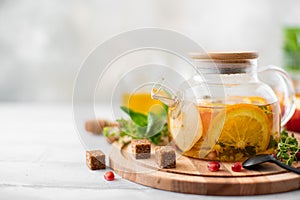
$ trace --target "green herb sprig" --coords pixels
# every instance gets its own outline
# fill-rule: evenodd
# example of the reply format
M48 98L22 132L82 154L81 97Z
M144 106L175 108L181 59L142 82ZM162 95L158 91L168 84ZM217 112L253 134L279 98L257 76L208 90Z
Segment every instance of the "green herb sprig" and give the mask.
M300 151L300 147L297 140L294 135L294 133L290 134L292 135L290 137L288 133L285 129L281 132L280 139L277 145L277 149L275 150L277 158L277 159L290 166L291 166L294 161L298 161L296 156L299 151Z
M131 119L120 119L116 121L119 123L119 128L117 129L114 127L105 127L103 130L103 135L106 137L112 137L119 136L119 142L124 144L128 143L132 139L141 139L146 138L150 140L154 144L158 144L163 141L163 138L168 136L167 114L167 110L164 107L155 111L151 111L146 115L142 113L133 111L133 110L123 106L122 105L121 110L124 111Z

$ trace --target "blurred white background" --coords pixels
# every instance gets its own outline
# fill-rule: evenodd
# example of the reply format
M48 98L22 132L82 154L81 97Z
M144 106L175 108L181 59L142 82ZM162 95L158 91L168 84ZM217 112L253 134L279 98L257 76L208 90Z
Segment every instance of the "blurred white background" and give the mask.
M260 54L259 65L275 64L280 66L282 62L282 28L287 25L300 25L300 4L298 0L193 0L100 0L0 0L0 101L67 102L71 102L73 86L77 73L82 62L98 44L121 32L143 27L156 27L170 29L185 34L200 44L207 50L257 50Z

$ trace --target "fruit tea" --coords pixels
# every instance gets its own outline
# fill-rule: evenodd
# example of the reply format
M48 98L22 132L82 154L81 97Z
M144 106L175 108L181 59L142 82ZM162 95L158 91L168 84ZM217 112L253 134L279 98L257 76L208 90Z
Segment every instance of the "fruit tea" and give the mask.
M253 97L249 103L242 102L242 103L224 105L215 103L200 103L197 107L202 122L201 137L189 150L183 152L185 156L210 160L231 161L242 161L253 155L268 153L273 153L280 136L280 112L279 103L275 102L270 104L262 104L262 102L257 102L257 98ZM252 104L257 103L258 105Z
M147 93L136 93L132 94L126 93L122 95L122 105L127 107L137 112L140 112L144 114L147 114L151 108L153 106L159 104L157 105L162 105L162 103L161 102L157 100L153 100L151 97L151 94Z

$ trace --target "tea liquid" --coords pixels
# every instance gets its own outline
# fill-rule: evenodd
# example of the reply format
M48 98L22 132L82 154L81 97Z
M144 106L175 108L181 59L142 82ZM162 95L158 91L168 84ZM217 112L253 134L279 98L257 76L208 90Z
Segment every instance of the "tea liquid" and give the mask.
M151 108L153 106L157 104L159 105L163 105L162 104L160 101L152 99L150 94L146 93L136 93L132 94L125 93L122 97L122 105L128 107L133 110L137 112L140 112L144 114L147 114Z
M257 154L272 153L279 139L280 133L280 110L278 102L270 104L260 104L263 102L255 102L260 105L241 103L229 105L199 103L198 108L202 123L202 135L199 141L188 151L183 154L191 157L211 160L232 161L242 161L249 157Z

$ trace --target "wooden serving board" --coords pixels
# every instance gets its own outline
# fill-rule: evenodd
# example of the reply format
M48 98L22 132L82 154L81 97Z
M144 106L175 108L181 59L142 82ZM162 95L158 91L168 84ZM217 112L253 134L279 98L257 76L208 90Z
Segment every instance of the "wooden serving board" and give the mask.
M111 168L122 177L131 181L144 185L160 189L184 193L215 195L253 195L283 192L300 189L300 175L290 172L278 167L274 164L268 163L263 164L255 170L248 170L244 169L240 172L233 172L231 169L232 163L221 162L221 167L219 172L210 172L207 168L207 161L191 158L177 154L176 169L159 169L156 164L153 151L150 159L138 160L132 157L131 149L131 145L127 145L123 147L114 142L109 159ZM300 168L300 162L294 164L294 167Z

